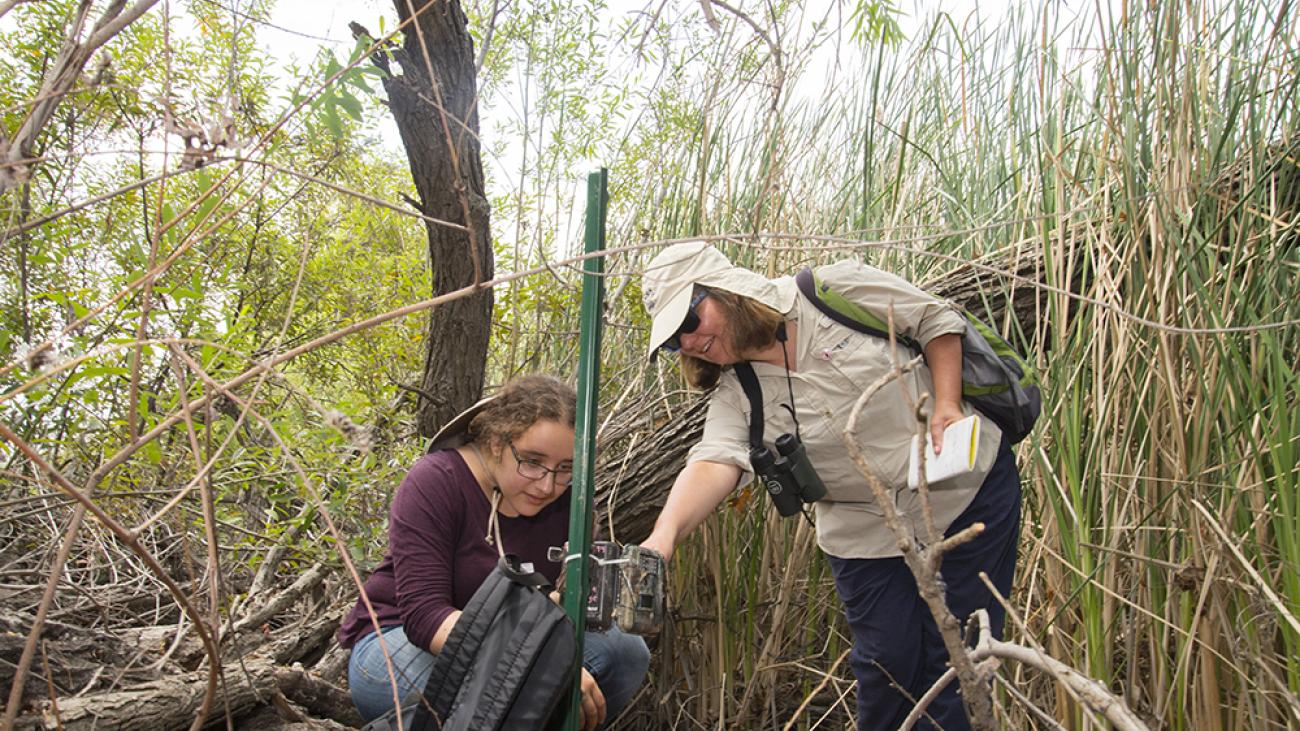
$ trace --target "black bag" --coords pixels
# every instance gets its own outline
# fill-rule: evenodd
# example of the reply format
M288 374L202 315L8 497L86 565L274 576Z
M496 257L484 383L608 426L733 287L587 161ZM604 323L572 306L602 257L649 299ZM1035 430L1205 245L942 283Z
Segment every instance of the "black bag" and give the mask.
M552 587L542 575L521 564L516 556L507 553L469 601L436 659L422 694L414 694L401 705L403 728L409 731L474 731L559 729L562 723L578 665L574 627L562 609L547 596ZM395 710L366 725L362 731L396 731Z

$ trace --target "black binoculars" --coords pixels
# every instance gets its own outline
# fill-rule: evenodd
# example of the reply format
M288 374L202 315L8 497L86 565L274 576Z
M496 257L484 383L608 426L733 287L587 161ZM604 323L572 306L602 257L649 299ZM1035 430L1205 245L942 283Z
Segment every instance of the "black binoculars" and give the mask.
M775 455L764 446L752 446L750 452L751 463L781 516L788 517L801 513L803 503L811 504L825 498L826 488L807 456L806 450L800 439L795 434L785 434L776 439L775 445L779 454Z

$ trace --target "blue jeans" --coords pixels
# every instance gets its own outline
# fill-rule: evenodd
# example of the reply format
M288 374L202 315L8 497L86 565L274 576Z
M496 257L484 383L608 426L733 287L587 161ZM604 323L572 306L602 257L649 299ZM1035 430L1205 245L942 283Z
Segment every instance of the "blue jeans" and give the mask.
M849 660L858 682L858 729L897 729L919 699L947 669L948 654L927 605L920 597L913 576L901 558L849 559L827 556L854 640ZM1016 560L1020 523L1021 491L1014 457L1004 442L992 470L971 503L946 531L949 536L976 522L985 522L985 533L945 555L941 568L948 607L962 623L976 609L987 609L994 635L1000 637L1006 614L977 576L983 570L1004 597L1010 593ZM928 715L944 731L970 729L955 679L928 707ZM935 728L923 717L917 728Z
M590 672L606 698L606 720L613 720L631 700L644 679L650 662L649 650L641 637L624 633L614 626L606 633L585 632L583 666ZM371 632L358 641L353 648L349 663L349 687L352 699L359 713L367 722L382 715L393 708L393 690L377 633ZM383 629L383 639L391 658L398 683L397 694L399 701L414 691L422 690L431 672L435 656L410 642L400 625Z

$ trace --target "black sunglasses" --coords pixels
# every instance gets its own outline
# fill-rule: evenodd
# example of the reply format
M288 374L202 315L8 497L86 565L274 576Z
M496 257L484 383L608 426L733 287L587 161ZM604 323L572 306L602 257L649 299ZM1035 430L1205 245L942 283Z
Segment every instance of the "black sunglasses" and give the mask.
M669 352L678 352L681 347L680 339L682 335L693 333L702 324L695 309L708 295L707 291L699 291L692 299L682 323L675 333L665 341L661 348Z

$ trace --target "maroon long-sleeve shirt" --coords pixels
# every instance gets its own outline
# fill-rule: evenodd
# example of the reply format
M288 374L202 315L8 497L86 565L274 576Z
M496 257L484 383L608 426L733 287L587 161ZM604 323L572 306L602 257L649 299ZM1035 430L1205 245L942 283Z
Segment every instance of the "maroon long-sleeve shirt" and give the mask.
M497 548L486 541L491 505L463 458L454 449L427 454L412 467L400 485L389 510L389 552L364 585L381 627L402 625L410 642L427 650L439 626L455 610L462 609L498 562ZM568 533L569 497L568 491L534 517L498 517L504 550L519 557L555 583L562 565L547 560L547 547L563 545ZM363 603L359 600L337 631L340 645L350 647L374 628Z

